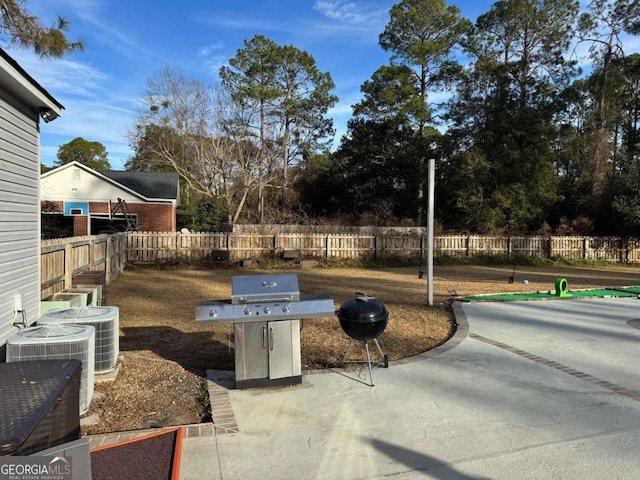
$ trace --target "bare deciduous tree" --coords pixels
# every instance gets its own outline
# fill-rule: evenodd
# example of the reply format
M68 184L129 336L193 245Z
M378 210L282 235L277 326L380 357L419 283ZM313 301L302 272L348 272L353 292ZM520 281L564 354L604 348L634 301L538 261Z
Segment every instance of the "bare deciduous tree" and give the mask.
M226 198L230 208L232 222L236 222L245 205L247 197L256 186L257 173L256 150L247 127L251 113L243 110L239 104L235 103L224 89L209 87L199 80L186 77L179 69L165 67L147 80L147 89L142 100L142 106L137 116L135 126L130 133L130 141L139 156L137 163L175 170L187 184L190 191L203 196L221 195Z

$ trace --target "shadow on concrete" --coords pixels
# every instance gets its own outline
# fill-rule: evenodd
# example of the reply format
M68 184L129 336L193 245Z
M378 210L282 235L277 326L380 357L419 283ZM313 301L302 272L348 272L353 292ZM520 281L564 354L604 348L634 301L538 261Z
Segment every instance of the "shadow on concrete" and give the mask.
M436 458L423 453L376 439L369 439L369 443L376 449L396 462L398 462L417 472L422 473L426 476L442 480L488 480L488 477L483 477L468 475L457 470L450 464L444 462Z

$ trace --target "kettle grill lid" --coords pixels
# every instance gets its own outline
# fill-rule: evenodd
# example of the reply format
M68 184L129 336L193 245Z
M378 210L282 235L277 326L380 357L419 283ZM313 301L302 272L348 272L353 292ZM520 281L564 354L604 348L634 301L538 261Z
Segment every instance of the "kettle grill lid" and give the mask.
M363 293L357 291L355 298L343 303L337 313L340 320L361 323L384 321L388 320L388 312L383 304L374 297L370 297Z

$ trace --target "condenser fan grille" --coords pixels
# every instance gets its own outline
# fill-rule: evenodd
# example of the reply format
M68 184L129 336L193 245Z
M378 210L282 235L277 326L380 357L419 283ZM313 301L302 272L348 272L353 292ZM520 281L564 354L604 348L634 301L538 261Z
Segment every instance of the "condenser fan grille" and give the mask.
M24 338L41 338L54 339L58 337L64 337L64 340L69 340L69 336L82 335L87 331L81 327L77 327L72 325L42 325L17 332L17 336Z
M69 320L78 319L89 319L105 315L109 313L111 309L104 307L80 307L74 308L60 309L48 312L47 311L47 316Z

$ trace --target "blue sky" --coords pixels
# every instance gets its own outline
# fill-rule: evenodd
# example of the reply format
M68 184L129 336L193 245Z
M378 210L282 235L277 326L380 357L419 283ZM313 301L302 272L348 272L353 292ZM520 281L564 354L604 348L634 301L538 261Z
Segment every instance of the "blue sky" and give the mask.
M47 24L52 24L58 14L72 22L68 35L71 40L81 39L85 44L85 51L57 60L41 60L26 50L8 49L9 54L65 107L62 117L48 124L42 124L41 155L44 164L51 166L55 160L59 146L79 137L105 144L112 168L119 171L131 154L126 135L131 126L145 89L146 80L165 66L178 67L190 77L197 77L207 84L218 82L218 70L243 47L243 42L260 33L281 45L290 44L311 54L320 70L331 73L340 102L328 112L337 131L336 139L346 132L346 121L351 117L351 106L361 99L360 86L381 65L388 63L389 56L378 44L378 36L384 29L393 0L236 0L230 1L212 0L28 0L29 9ZM459 6L463 15L473 21L490 7L493 1L455 0L448 3Z

